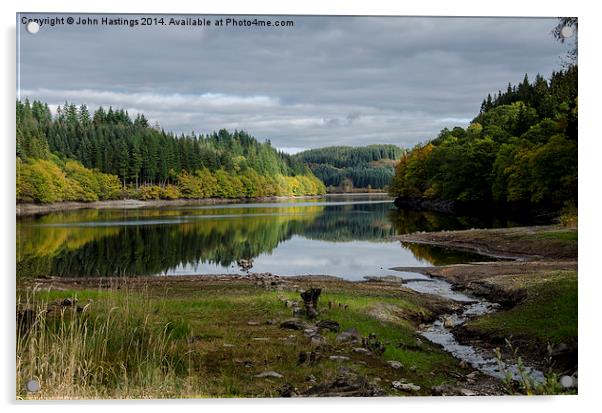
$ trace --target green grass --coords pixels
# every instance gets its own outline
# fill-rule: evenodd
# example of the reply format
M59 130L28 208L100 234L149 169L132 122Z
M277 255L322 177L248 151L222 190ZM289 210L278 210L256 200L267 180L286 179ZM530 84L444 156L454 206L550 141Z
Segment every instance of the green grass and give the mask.
M404 295L398 291L372 291L351 286L325 289L320 300L321 319L338 320L343 330L355 326L364 337L373 332L387 348L383 355L366 355L353 352L352 348L335 342L336 333L323 333L330 347L317 364L297 364L300 351L310 351L314 348L302 332L279 329L279 322L291 317L291 309L283 307L282 298L299 300L299 292L269 290L249 284L231 284L209 283L193 288L172 283L166 288L75 290L27 292L23 289L18 301L22 308L33 308L38 314L38 320L28 334L19 337L17 345L17 396L21 398L89 398L236 397L270 397L278 395L278 387L287 382L302 390L308 387L307 376L314 375L319 382L333 379L341 366L349 367L370 380L380 378L387 393L400 395L391 389L390 382L403 377L423 388L419 394L429 394L431 386L454 380L449 372L461 372L458 362L440 349L427 343L416 347L415 319L431 313L414 294ZM23 390L25 381L32 377L41 381L42 391L31 395ZM62 309L56 303L75 296L83 309L80 313L69 307ZM284 375L284 379L262 379L253 376L265 370L274 370ZM386 360L398 360L406 366L402 371L391 369ZM328 355L347 355L351 360L343 362L329 360ZM328 301L342 304L329 308ZM257 321L260 325L249 325L248 321ZM253 339L266 338L267 342ZM51 306L50 314L44 311Z
M545 239L553 239L570 242L575 241L573 242L578 242L578 229L570 229L568 230L554 231L538 234L539 237Z
M548 274L544 276L533 279L519 288L526 288L526 298L518 305L508 310L482 317L467 324L470 329L506 337L513 336L518 337L533 338L544 345L548 342L557 343L573 340L577 338L578 294L577 271L563 271Z

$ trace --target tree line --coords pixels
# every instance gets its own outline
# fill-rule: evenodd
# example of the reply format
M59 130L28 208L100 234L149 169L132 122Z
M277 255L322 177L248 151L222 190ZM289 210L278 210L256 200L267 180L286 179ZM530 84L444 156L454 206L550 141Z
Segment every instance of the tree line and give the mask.
M365 147L334 146L308 150L295 155L294 157L309 166L313 173L328 187L341 187L345 189L358 188L375 188L382 189L388 186L394 174L394 165L404 152L401 148L394 145L370 145Z
M389 189L390 194L395 197L459 201L514 203L556 207L577 202L577 136L578 116L577 65L571 65L560 71L554 72L548 81L539 75L531 83L526 74L521 83L493 96L489 95L482 102L480 112L466 128L443 129L436 138L417 146L402 156Z
M151 127L143 113L132 119L124 109L101 108L91 114L86 105L77 106L69 103L59 106L54 117L47 104L37 101L16 102L17 138L16 146L17 164L17 200L24 202L86 201L132 197L143 199L224 197L229 198L286 195L312 195L326 192L324 186L301 161L273 148L270 141L260 142L244 131L230 132L224 129L207 135L177 135L163 130L158 124Z

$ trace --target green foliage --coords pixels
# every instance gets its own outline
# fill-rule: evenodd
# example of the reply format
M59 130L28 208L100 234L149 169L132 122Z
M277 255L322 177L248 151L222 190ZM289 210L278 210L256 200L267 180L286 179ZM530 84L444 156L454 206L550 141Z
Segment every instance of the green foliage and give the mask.
M100 200L117 199L121 194L121 185L117 176L105 174L87 169L77 162L69 159L64 163L52 155L50 160L36 159L30 159L24 162L21 158L17 158L17 202L51 203L65 201L80 201L87 202Z
M53 118L47 105L36 101L32 103L17 101L17 201L24 202L96 201L120 198L126 196L143 200L211 197L232 198L269 196L315 195L325 193L325 187L300 160L276 151L268 141L261 143L243 131L228 132L224 130L205 136L175 136L157 128L150 128L145 117L139 114L133 122L126 111L100 108L91 116L86 106L77 107L68 103L57 109L57 115Z
M370 145L365 147L358 147L336 146L308 150L295 155L293 157L308 165L314 174L327 186L339 187L376 188L386 188L394 174L394 163L405 153L402 149L394 145Z
M466 129L458 128L442 130L438 137L425 144L418 146L401 158L389 189L390 195L409 198L431 198L455 201L508 202L553 206L559 208L566 202L577 202L577 66L571 66L567 70L553 73L549 83L540 76L531 84L526 77L518 87L509 86L505 93L500 93L493 99L490 95L483 102L480 113Z

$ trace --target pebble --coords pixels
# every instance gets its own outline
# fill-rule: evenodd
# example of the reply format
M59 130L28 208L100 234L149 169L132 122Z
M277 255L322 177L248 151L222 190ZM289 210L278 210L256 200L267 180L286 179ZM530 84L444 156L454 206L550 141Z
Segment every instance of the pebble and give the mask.
M274 371L266 371L255 375L255 377L260 378L282 378L283 376L283 375Z
M391 386L395 389L405 391L411 391L413 392L418 391L422 388L421 387L412 383L405 383L401 381L393 381Z
M387 362L391 368L398 369L403 368L403 364L401 362L394 360L388 360Z

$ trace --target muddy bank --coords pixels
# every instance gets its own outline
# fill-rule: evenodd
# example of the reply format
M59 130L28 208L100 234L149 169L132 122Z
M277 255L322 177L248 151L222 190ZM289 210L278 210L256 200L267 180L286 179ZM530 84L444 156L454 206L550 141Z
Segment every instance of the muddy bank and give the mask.
M237 203L267 202L291 199L313 199L322 197L324 195L317 195L315 196L284 196L272 197L238 198L229 199L219 198L189 199L161 200L147 200L145 201L133 199L87 202L61 202L49 204L38 204L24 203L16 205L16 216L22 216L33 215L61 211L84 209L130 209L150 207L152 208L163 207L230 204Z
M544 259L548 260L557 259L564 260L577 258L577 238L576 231L568 230L558 225L549 225L495 229L476 229L457 231L445 231L439 232L406 234L395 238L404 243L433 245L474 252L484 255L499 258L530 260Z
M427 275L431 277L443 279L452 284L454 288L468 293L500 304L505 307L510 307L521 301L525 295L525 291L516 284L522 278L528 278L532 280L545 277L551 271L568 271L577 270L577 261L571 260L564 261L514 261L488 262L468 264L462 264L434 267L394 267L390 269L397 271L417 273Z

